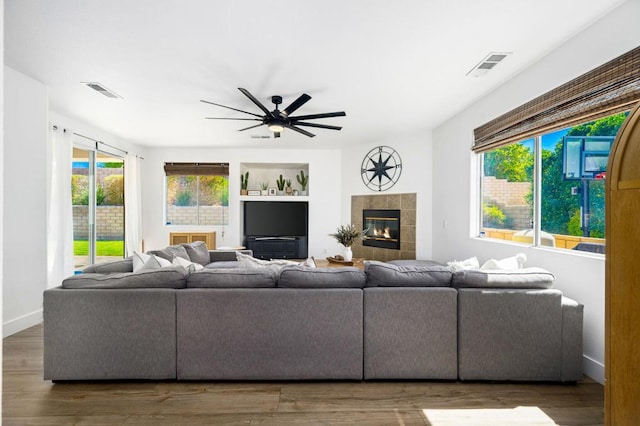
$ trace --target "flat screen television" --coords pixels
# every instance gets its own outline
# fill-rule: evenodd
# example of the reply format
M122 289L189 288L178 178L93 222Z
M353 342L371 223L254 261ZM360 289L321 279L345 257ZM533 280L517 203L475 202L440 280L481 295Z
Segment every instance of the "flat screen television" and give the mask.
M252 201L246 201L244 204L244 232L245 236L258 237L282 237L307 236L308 222L308 202Z

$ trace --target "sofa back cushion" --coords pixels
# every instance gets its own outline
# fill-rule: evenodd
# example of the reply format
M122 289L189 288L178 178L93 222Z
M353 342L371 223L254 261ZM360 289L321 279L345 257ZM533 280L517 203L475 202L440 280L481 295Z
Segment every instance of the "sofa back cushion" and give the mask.
M128 257L128 258L105 262L89 265L83 269L82 273L99 273L103 274L118 273L133 272L133 262L132 257Z
M416 265L397 265L375 261L365 261L366 283L366 287L450 287L452 274L448 267L441 265L430 265L426 266Z
M146 253L152 254L167 260L173 262L174 257L178 257L186 260L190 260L190 258L185 247L181 245L174 245L172 246L168 246L161 250L149 251Z
M201 241L197 241L195 242L182 245L186 250L188 257L191 262L198 263L204 266L210 263L210 254L205 242Z
M555 276L550 272L544 269L536 267L527 268L506 270L484 270L474 269L457 271L453 273L452 285L457 288L499 288L522 289L545 289L553 287Z
M329 267L323 268L315 268L303 266L286 266L281 270L277 285L280 288L364 288L366 280L365 273L356 267L343 267L333 268Z
M266 268L258 268L242 269L238 268L232 269L224 269L220 268L212 269L205 268L205 269L191 273L187 279L187 288L275 288L276 284L277 276L275 272Z
M181 267L166 267L161 269L147 270L141 272L113 273L108 274L94 273L74 275L63 280L62 287L68 289L112 289L135 288L168 288L177 289L186 287L186 279L188 274L185 268Z

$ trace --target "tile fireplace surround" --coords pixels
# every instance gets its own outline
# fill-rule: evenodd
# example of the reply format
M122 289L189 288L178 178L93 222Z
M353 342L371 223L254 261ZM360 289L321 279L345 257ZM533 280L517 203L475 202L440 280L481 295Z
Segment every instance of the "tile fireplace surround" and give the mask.
M362 217L364 209L399 209L401 212L401 243L400 250L363 246L362 242L358 241L352 246L353 256L356 258L364 258L370 260L387 261L401 259L416 259L416 193L405 193L407 194L369 195L355 195L351 197L351 223L359 229L363 229L363 219Z

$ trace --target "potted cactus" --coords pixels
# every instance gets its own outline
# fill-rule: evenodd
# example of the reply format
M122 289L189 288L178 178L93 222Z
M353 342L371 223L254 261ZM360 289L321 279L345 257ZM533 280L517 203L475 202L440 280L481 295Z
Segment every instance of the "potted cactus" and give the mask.
M248 191L248 181L249 173L248 171L244 174L241 173L241 195L247 195Z
M282 174L281 173L278 180L276 180L276 184L278 189L278 195L284 195L285 179L284 179Z
M304 174L304 170L301 170L299 175L296 176L296 178L301 187L301 190L300 195L305 196L307 195L307 188L309 176Z
M285 191L287 195L292 195L293 191L292 185L292 181L289 179L287 179L286 182L286 186Z
M265 182L261 183L261 195L265 196L268 195L268 182Z

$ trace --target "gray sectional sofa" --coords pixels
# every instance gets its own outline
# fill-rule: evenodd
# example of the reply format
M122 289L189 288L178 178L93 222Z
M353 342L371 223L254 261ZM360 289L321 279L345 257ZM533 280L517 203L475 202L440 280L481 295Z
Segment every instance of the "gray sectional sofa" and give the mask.
M44 379L57 381L118 379L227 380L327 380L412 379L554 381L571 382L582 379L582 306L552 289L553 275L537 268L505 272L458 271L433 263L394 263L368 262L364 271L354 268L312 268L292 265L281 268L235 268L232 262L218 269L215 260L233 262L232 254L211 252L207 268L192 272L177 266L132 274L128 260L90 267L86 273L68 278L59 287L44 291Z

